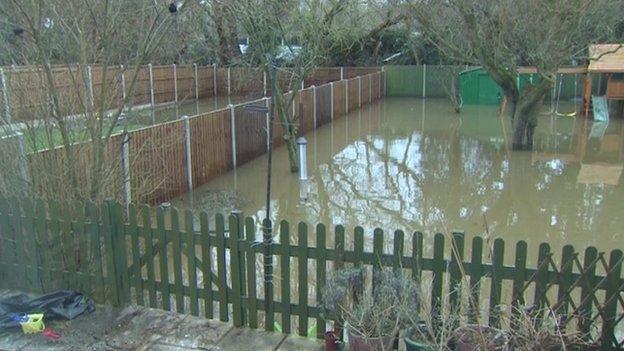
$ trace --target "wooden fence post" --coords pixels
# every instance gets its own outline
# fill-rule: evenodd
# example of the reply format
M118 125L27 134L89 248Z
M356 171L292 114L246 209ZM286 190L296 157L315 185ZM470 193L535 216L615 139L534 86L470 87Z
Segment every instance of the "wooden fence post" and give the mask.
M95 103L94 100L94 93L93 84L92 73L92 69L90 65L88 65L87 68L88 89L89 104L91 108L93 108Z
M199 95L198 78L198 67L196 63L193 63L194 77L195 97L197 101L199 99Z
M226 107L230 110L231 130L232 152L232 158L233 166L235 169L237 164L237 160L236 153L237 155L236 144L236 131L235 112L234 107L231 103Z
M422 89L422 98L425 99L426 97L426 64L423 64L423 72Z
M122 65L120 65L120 86L122 101L123 104L125 104L126 96L126 86L124 70L124 66Z
M150 91L150 102L152 109L154 106L154 96L153 77L153 68L151 63L149 63L148 66L149 81Z
M372 74L368 74L369 86L369 104L372 103Z
M331 111L330 115L332 121L334 118L334 82L330 82L330 97L331 95L330 102Z
M231 67L228 67L227 70L227 95L230 96L231 96Z
M242 265L242 257L239 246L241 237L242 223L241 218L242 216L240 211L233 211L229 217L229 226L230 234L228 240L229 240L230 254L229 256L230 260L229 264L231 271L232 303L232 309L233 325L236 327L240 327L244 325L244 315L242 297L244 294L244 265Z
M214 96L216 99L218 95L217 88L217 68L216 63L213 63L212 67L213 69L213 90Z
M177 76L177 65L175 64L172 65L173 73L173 80L174 96L174 100L177 105L178 102L178 95Z
M270 98L265 96L264 98L265 102L265 107L267 108L267 112L265 113L266 127L266 145L267 153L270 147L270 132L269 134L270 122L269 110L270 104Z
M131 189L130 174L129 149L129 139L127 131L124 131L122 136L121 149L121 159L122 173L124 196L124 203L126 207L126 213L128 213L130 204L132 201Z
M0 82L2 90L3 96L3 102L5 122L7 123L11 123L11 115L9 97L9 89L7 84L5 75L4 70L1 66L0 69Z
M361 76L358 76L358 107L361 108L362 104L362 91Z
M345 80L345 114L348 114L349 110L349 80Z
M314 127L316 130L317 126L317 105L316 107L317 99L316 86L314 85L312 85L313 97L313 113Z
M187 186L189 191L193 190L193 174L192 159L191 136L191 130L189 116L184 114L182 117L184 125L184 132L186 161L187 179Z

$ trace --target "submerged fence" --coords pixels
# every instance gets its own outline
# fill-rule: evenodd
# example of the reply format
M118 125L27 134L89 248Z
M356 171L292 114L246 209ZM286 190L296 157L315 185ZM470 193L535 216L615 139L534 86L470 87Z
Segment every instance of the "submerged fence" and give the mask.
M494 240L492 245L480 237L472 238L469 251L463 233L436 234L432 239L420 233L389 232L379 229L367 234L360 226L348 233L342 225L331 229L322 224L312 227L302 222L295 226L283 221L272 227L279 240L270 246L274 274L268 296L264 296L263 255L265 246L255 240L260 234L259 224L239 213L211 218L204 212L196 216L188 210L180 214L176 209L130 207L128 219L124 219L122 205L110 201L100 209L91 204L81 205L0 199L0 287L46 293L56 289L76 289L94 297L98 302L119 305L132 303L233 322L237 326L262 327L272 331L277 321L284 332L306 335L314 331L321 338L329 322L319 303L323 286L331 272L346 266L360 266L377 271L386 267L419 281L431 279L431 312L435 315L448 308L467 316L469 322L478 322L498 326L501 322L502 306L549 308L561 318L563 331L579 331L605 349L622 348L624 339L621 333L624 314L622 263L624 256L620 249L606 254L590 246L581 252L568 245L558 255L545 243L537 247L537 262L528 262L529 246L522 240L511 247L501 239ZM462 294L470 294L477 304L461 305Z
M129 97L130 105L155 105L211 97L231 95L257 97L267 96L268 91L266 75L258 68L205 66L195 65L164 65L158 66L150 64L136 68L120 66L53 66L48 77L43 68L34 66L0 67L0 106L5 122L21 122L44 118L47 110L49 101L48 95L53 91L58 96L60 108L64 114L69 115L84 113L84 101L90 96L95 100L95 105L99 106L98 99L104 99L107 108L117 108L121 103L123 98ZM304 82L304 86L319 85L381 71L379 67L321 67L314 70ZM278 79L286 85L289 76L283 72L278 72ZM131 90L131 85L136 73L136 80Z
M262 105L270 106L270 97L258 99L197 115L146 127L110 137L104 146L106 183L101 185L104 196L128 203L162 203L204 184L214 177L245 163L265 153L267 149L267 136L268 116L246 111L247 106ZM318 86L312 85L297 92L292 112L302 134L313 130L350 111L378 100L383 96L384 74L377 68L318 68L308 82L325 82L334 78L343 79ZM44 150L19 157L25 163L24 169L46 170L46 177L31 178L33 193L43 195L50 189L66 189L81 184L91 184L90 179L99 175L90 167L97 152L92 142L72 144L71 149L73 165L61 166L68 158L64 147ZM148 98L158 103L175 97L191 85L187 74L181 74L182 68L178 67L174 70L168 69L155 74L147 74L156 89ZM218 77L220 70L213 67L217 74L216 85L223 79L227 82L225 90L230 94L234 88L237 94L244 89L263 95L262 86L266 89L266 80L253 80L249 86L234 86L234 82L249 82L249 77L262 72L249 69L224 69L223 77ZM168 72L179 79L177 87L170 91L158 85L160 81L167 81L162 72ZM283 143L283 133L280 122L276 122L273 142L278 146ZM162 68L150 66L148 72L157 72ZM139 83L138 95L144 96L143 89ZM195 89L196 96L201 96L200 89ZM67 175L68 170L72 170L72 177ZM200 77L202 72L198 67L197 73ZM374 72L363 76L356 74ZM171 96L171 91L179 93ZM189 83L184 85L180 79Z

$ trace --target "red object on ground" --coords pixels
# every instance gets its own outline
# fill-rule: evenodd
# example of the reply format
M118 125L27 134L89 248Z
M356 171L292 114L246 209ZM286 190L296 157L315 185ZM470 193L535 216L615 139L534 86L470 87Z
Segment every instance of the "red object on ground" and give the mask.
M46 328L43 332L43 337L50 340L57 340L61 338L61 335L58 333L49 328Z
M328 351L338 351L338 341L336 335L333 331L327 331L325 334L325 349Z

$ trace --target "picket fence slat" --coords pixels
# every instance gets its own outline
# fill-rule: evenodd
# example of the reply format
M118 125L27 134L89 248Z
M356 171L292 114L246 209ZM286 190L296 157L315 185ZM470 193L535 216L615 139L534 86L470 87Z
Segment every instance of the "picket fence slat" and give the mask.
M298 223L296 228L286 221L279 222L279 243L273 243L268 251L274 259L278 295L257 296L264 266L257 264L267 246L255 241L261 230L254 218L243 218L242 213L234 212L227 218L216 214L214 232L206 212L199 213L199 224L191 211L185 210L181 219L176 209L156 208L154 217L152 208L129 206L125 217L119 203L108 200L101 209L92 203L74 204L0 198L1 285L36 292L52 291L62 288L80 290L92 296L96 301L120 306L133 303L170 310L174 300L176 311L198 315L202 312L208 319L214 317L214 303L218 304L218 318L238 326L260 327L259 316L264 313L266 329L281 328L282 332L322 337L330 320L340 317L322 307L323 290L329 273L343 267L361 267L374 272L372 280L376 285L381 270L393 271L419 281L431 281L431 313L440 322L441 313L466 314L469 323L485 323L495 326L503 325L503 312L510 306L512 315L519 316L530 306L562 317L562 329L577 330L603 349L621 347L623 340L618 331L622 326L624 281L622 274L623 254L619 249L606 253L589 246L582 255L571 246L564 246L559 255L553 255L549 244L538 245L536 265L529 267L529 244L520 240L506 253L503 239L485 243L482 237L473 237L470 250L466 250L465 233L435 234L429 254L423 233L414 232L409 240L403 231L397 229L389 239L379 227L366 236L364 228L356 226L347 238L344 226L336 225L329 239L324 224L317 224L313 233L305 223ZM487 318L481 318L480 306L487 307ZM505 266L505 254L514 260ZM490 288L482 292L482 283ZM468 305L460 303L468 296ZM511 328L520 326L512 320Z

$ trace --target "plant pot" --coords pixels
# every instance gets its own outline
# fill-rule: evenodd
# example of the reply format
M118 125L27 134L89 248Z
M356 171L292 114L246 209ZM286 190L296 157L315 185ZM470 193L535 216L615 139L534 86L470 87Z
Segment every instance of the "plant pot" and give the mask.
M406 346L406 351L432 351L436 349L435 344L425 340L421 340L415 337L413 329L408 329L405 334L404 339Z
M396 335L379 337L363 337L355 334L348 328L348 351L373 351L388 350L392 350L396 339Z

